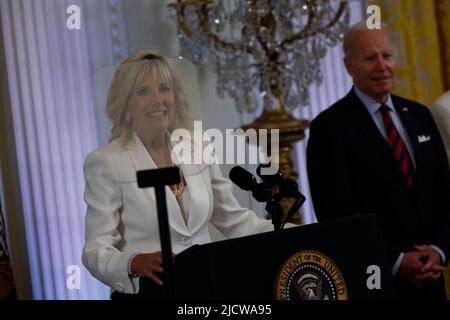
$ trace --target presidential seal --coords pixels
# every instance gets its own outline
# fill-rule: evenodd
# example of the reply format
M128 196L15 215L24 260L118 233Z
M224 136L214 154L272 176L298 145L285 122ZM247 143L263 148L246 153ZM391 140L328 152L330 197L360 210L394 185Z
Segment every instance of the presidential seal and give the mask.
M300 251L288 258L281 267L276 278L274 290L274 298L278 300L347 300L348 296L345 281L340 271L331 259L317 251Z

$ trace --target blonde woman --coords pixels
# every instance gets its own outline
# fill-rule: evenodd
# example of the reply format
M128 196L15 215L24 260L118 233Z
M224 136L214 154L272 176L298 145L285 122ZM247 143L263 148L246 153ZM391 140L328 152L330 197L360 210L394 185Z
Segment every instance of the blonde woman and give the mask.
M171 151L170 133L177 128L190 129L188 104L178 75L165 58L156 52L145 50L133 54L119 66L112 81L107 102L107 114L113 125L110 142L86 156L84 170L86 183L85 200L87 204L86 223L86 240L83 252L83 263L95 278L111 287L112 299L134 298L143 296L157 298L161 295L162 261L155 197L152 189L138 189L135 171L173 166ZM207 226L209 221L227 237L232 237L272 230L272 222L258 217L252 212L241 207L233 196L231 183L223 177L218 165L180 165L183 180L166 191L170 230L173 253L176 254L193 245L212 242ZM141 283L146 283L145 290L140 290Z

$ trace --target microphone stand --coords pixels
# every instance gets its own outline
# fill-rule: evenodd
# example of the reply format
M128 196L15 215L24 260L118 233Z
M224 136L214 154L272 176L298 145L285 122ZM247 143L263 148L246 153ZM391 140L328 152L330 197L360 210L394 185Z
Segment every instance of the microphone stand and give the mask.
M296 198L296 200L294 203L291 207L288 213L284 219L282 223L281 228L284 228L285 225L289 218L290 218L294 215L297 210L299 210L305 201L306 199L304 195L300 193L299 194Z
M284 215L283 210L279 202L282 199L277 200L273 198L268 201L267 201L266 205L265 210L271 214L272 218L272 222L274 226L274 230L277 231L277 230L281 230L283 222L283 219Z
M289 193L281 191L277 193L267 202L266 206L266 210L272 215L272 219L274 226L274 230L279 230L283 229L288 219L293 216L297 210L299 210L307 198L297 190L295 193ZM295 198L296 200L290 209L287 215L285 216L282 208L280 204L281 200L285 198Z
M162 249L163 264L164 268L165 279L163 285L165 288L167 297L174 297L175 292L174 269L172 261L172 252L170 235L169 228L167 209L166 201L165 186L155 186L155 193L157 205L157 209L159 228L160 238Z
M163 286L165 291L166 297L170 299L175 297L175 286L174 267L172 261L172 251L167 209L166 201L165 186L168 185L179 183L180 179L180 173L178 167L169 167L171 168L166 168L138 171L137 176L138 185L140 188L155 187L155 193L157 205L157 209L159 229L163 260L164 276Z

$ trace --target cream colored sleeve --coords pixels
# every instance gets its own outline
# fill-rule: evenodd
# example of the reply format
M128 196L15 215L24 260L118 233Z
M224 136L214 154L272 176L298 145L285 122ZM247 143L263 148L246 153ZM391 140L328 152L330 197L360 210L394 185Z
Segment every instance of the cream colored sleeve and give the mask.
M87 156L84 166L84 171L86 183L85 194L85 200L87 204L87 209L85 221L85 243L82 258L83 263L93 276L105 284L120 292L129 293L137 293L138 289L138 280L129 278L127 270L127 262L132 253L125 253L120 251L116 248L116 244L122 239L118 229L120 217L120 209L122 206L122 197L116 171L106 155L96 151Z

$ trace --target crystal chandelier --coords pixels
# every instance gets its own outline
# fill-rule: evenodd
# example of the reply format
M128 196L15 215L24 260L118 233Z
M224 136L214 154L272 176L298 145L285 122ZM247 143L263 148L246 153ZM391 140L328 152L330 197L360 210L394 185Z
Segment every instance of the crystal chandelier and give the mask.
M214 65L217 72L217 94L221 99L227 95L235 100L238 112L255 112L262 102L265 110L275 110L291 112L297 107L308 104L308 86L315 82L319 85L323 79L319 61L326 55L327 47L333 46L342 39L349 22L348 1L344 0L219 0L213 1L205 0L179 1L168 5L176 9L178 24L178 35L180 43L180 56L192 60L195 64Z
M348 0L189 0L179 0L168 5L176 10L180 48L180 56L189 59L194 63L214 66L217 73L217 94L221 99L227 95L235 100L238 113L253 113L262 105L262 113L250 124L242 126L242 129L279 129L278 167L286 177L297 179L298 175L294 168L292 157L292 143L304 138L304 131L309 125L309 120L293 118L292 113L297 107L308 104L308 86L315 82L319 85L323 79L319 61L327 54L327 48L341 41L349 23L349 15ZM285 199L281 204L285 213L290 209L293 199ZM300 216L296 214L292 222L300 222Z

